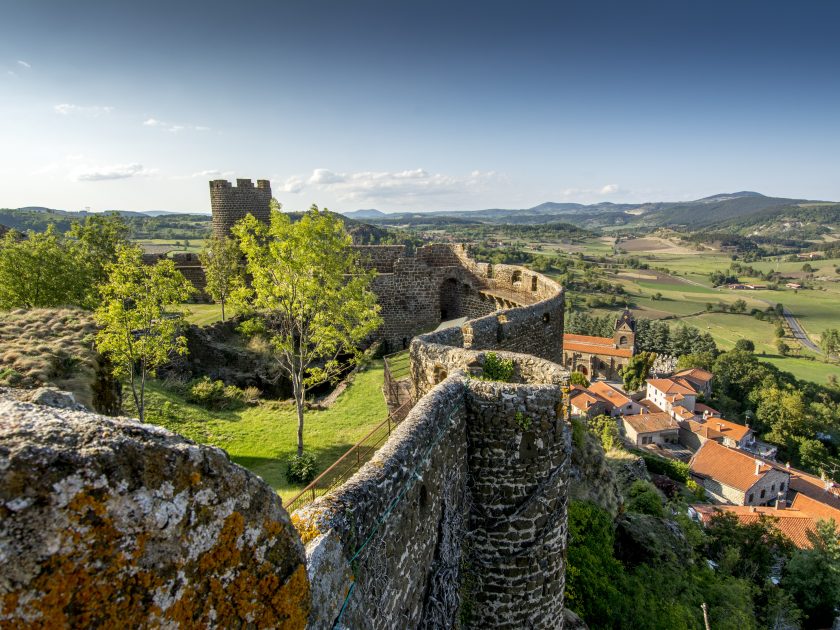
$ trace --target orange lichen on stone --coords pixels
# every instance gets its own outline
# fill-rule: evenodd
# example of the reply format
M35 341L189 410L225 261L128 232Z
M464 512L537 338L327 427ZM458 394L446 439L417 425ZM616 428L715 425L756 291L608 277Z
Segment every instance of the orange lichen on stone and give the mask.
M306 545L311 541L318 537L321 533L318 528L317 523L312 519L305 520L296 514L294 512L291 516L291 522L300 535L302 543Z

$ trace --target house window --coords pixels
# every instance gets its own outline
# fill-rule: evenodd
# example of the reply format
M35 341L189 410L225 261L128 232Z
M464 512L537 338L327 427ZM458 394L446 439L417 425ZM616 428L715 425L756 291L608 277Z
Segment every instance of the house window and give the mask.
M652 442L652 438L649 436L645 436L643 437L642 438L642 445L649 444Z
M748 497L748 503L753 503L754 501L754 494L752 493L750 493Z
M766 489L762 489L760 493L760 498L765 498Z
M772 484L771 487L771 493L775 493L775 484Z
M781 482L779 486L780 493L782 491L784 491L785 487L785 483L783 482Z

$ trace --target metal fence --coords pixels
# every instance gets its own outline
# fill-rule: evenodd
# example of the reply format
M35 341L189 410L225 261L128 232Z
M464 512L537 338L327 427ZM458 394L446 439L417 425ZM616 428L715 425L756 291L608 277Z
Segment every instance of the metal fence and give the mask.
M406 381L410 376L410 358L407 349L399 352L384 356L384 383L388 398L390 404L397 406L404 402L400 399L404 397L399 381Z
M314 480L296 496L284 504L285 509L290 513L313 502L316 498L325 494L343 483L359 470L387 440L393 430L407 415L411 408L410 404L406 403L393 412L381 423L352 447L334 463Z

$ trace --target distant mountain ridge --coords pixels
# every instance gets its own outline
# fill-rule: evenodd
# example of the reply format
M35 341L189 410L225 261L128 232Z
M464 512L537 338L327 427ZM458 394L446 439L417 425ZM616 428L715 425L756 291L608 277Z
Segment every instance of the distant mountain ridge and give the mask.
M546 202L530 208L516 209L505 209L495 208L479 210L385 213L378 210L370 209L341 213L346 216L359 219L363 218L380 224L419 223L439 223L443 217L473 221L493 223L537 224L561 220L575 222L576 218L588 224L621 224L645 226L667 226L706 227L723 222L729 222L773 209L788 208L794 210L803 204L826 203L812 200L787 198L769 197L755 191L740 191L731 193L721 193L691 201L668 202L622 203L602 202L595 204L585 204L561 202Z

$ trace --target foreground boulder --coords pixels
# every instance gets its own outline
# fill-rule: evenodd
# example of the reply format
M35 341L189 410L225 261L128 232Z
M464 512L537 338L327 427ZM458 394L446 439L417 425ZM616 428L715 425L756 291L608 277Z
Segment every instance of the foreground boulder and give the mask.
M276 494L265 482L230 461L222 450L197 445L165 430L124 418L110 418L82 411L52 408L13 400L0 394L0 627L127 627L150 626L183 627L304 627L311 605L302 544Z

